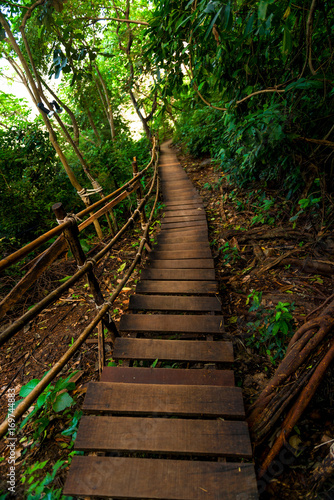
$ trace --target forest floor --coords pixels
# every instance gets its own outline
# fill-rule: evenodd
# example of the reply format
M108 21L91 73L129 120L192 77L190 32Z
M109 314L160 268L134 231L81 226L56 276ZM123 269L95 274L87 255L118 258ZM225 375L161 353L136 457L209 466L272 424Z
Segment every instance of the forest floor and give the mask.
M174 146L180 161L202 196L206 209L209 226L209 237L220 287L226 333L234 345L236 359L234 366L237 382L242 388L247 411L274 373L292 334L308 317L316 309L328 299L333 299L333 275L330 267L334 262L334 241L331 236L332 227L324 227L322 210L300 213L294 222L290 220L298 211L291 212L292 203L281 197L279 190L262 188L259 184L251 190L233 186L210 159L195 159L182 153L182 149ZM324 377L314 397L289 438L290 449L295 450L287 465L279 463L258 482L261 500L291 500L308 498L321 499L334 499L334 476L317 488L307 482L311 473L329 453L329 449L334 440L334 395L333 391L334 371L333 366ZM292 318L286 315L287 332L278 331L276 337L266 338L265 330L274 324L277 312L285 309ZM273 443L280 421L271 436L267 437L265 444L253 450L257 471ZM305 258L316 267L318 262L327 262L330 268L307 273L299 258ZM327 235L317 243L318 227ZM284 257L277 265L273 264L279 256Z
M316 243L316 223L321 224L321 215L307 212L299 214L294 223L290 221L292 204L281 197L278 191L256 187L251 191L233 187L209 159L194 159L175 146L179 159L203 197L208 217L210 238L222 300L226 334L233 342L236 359L234 366L237 382L243 389L246 409L252 404L275 371L290 336L304 322L308 315L332 295L333 281L331 273L309 272L296 264L297 258L308 256L310 261L334 262L334 241L329 236ZM57 390L52 391L49 407L43 408L37 421L30 420L23 429L17 429L16 458L18 485L15 498L26 499L31 492L52 490L50 500L61 498L61 491L72 450L80 408L89 381L98 379L98 362L97 345L86 343L62 371L63 380L75 372L76 389L67 388L74 401L70 408L58 413L49 410L57 394ZM63 298L51 306L19 333L0 352L0 415L3 420L7 409L5 391L8 385L15 390L17 396L23 386L33 379L39 379L76 339L95 314L95 309L83 280ZM273 499L288 500L307 498L334 499L334 481L330 479L315 490L307 483L311 472L327 455L334 436L334 398L331 390L334 374L333 369L326 374L315 396L289 438L289 443L295 453L288 466L282 465L259 482L261 500ZM140 235L137 229L120 242L97 269L105 294L111 294L134 256ZM75 269L73 261L63 259L55 264L30 292L30 303L19 305L22 309L37 301L66 275L71 275ZM140 275L139 267L113 306L114 317L117 321L125 310ZM9 450L3 442L0 447L0 494L7 490L6 478ZM278 333L274 344L263 333L267 327L275 323L278 311L282 312L286 326ZM274 434L262 446L254 449L257 471L273 441ZM112 349L107 343L107 362L112 363ZM274 258L284 255L289 261L283 260L275 266Z

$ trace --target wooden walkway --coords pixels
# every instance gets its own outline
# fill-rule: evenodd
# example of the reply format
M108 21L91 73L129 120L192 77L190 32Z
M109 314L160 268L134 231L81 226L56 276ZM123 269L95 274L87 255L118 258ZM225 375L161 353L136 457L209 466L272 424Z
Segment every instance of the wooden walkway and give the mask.
M116 339L113 356L117 360L143 360L164 362L170 364L178 362L187 368L105 367L100 381L89 384L83 408L86 415L82 417L74 448L88 452L85 456L74 456L63 493L71 496L123 499L222 500L254 500L258 498L250 441L244 411L241 389L235 386L233 370L227 368L234 358L232 344L223 340L223 322L213 261L208 241L206 218L201 199L170 149L164 143L159 167L165 210L158 242L149 256L149 265L142 271L135 295L131 296L129 305L130 313L123 316L120 323L122 337Z

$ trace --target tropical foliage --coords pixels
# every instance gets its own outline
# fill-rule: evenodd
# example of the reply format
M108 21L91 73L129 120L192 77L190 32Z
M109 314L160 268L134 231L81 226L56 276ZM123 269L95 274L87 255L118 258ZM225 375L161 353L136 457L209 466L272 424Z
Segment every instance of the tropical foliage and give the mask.
M150 139L153 127L163 137L174 131L176 140L185 144L192 154L212 156L220 160L221 169L229 173L231 179L241 185L258 180L270 187L279 183L290 198L307 198L308 193L333 192L332 174L333 58L333 12L330 1L222 0L157 0L149 4L141 0L90 2L47 0L35 4L29 0L4 2L1 12L1 54L28 89L35 104L41 103L49 109L64 108L64 113L55 113L52 120L40 109L39 127L47 132L74 189L78 192L87 185L97 183L108 190L125 180L131 157L145 151L146 145L136 147L131 139L126 115L130 107L137 114L146 136ZM28 121L27 108L13 96L2 94L1 122L4 134ZM54 172L61 170L54 165Z

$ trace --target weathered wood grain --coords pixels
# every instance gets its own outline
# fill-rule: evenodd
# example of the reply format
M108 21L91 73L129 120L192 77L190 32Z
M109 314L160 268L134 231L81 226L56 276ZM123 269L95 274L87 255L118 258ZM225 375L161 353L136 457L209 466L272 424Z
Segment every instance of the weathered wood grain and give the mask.
M149 310L172 311L196 311L200 312L209 311L221 312L221 304L217 297L199 296L174 296L142 295L136 294L131 296L130 295L129 309L136 310Z
M222 334L224 330L223 316L205 315L175 315L171 314L167 315L157 314L150 315L130 314L122 315L119 325L120 332L153 332L176 333L183 333L181 332L192 333Z
M202 341L147 339L125 338L120 337L115 340L113 355L115 359L126 359L153 360L157 359L162 360L210 362L220 362L224 363L233 362L234 358L233 353L233 346L231 342L217 341Z

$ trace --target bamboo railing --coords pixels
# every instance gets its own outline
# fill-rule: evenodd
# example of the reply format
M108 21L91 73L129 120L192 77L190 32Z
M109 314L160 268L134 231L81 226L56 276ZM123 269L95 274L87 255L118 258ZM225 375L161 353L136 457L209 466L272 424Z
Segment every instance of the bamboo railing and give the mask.
M21 286L20 293L27 285L25 277L29 275L30 287L32 278L37 278L50 264L66 249L68 244L76 260L78 269L72 277L50 293L33 307L15 321L0 334L0 346L9 340L26 325L85 275L87 275L88 281L97 309L97 314L76 340L26 398L25 397L10 416L18 420L36 400L43 391L60 372L97 326L98 332L99 370L104 366L104 347L103 326L108 329L112 341L118 334L116 326L108 313L113 303L124 287L136 266L140 261L144 248L148 246L148 233L159 196L159 183L157 174L158 158L158 148L154 138L151 159L144 169L136 173L137 165L133 165L134 171L134 177L120 188L76 215L71 214L67 215L60 203L53 206L57 218L60 224L13 254L0 261L0 270L4 270L21 259L56 235L60 235L58 239L43 253L36 260L33 267L15 287ZM107 300L103 297L98 281L94 273L94 268L137 219L141 221L143 232L137 254L125 275L112 294ZM137 191L138 206L132 215L114 237L92 258L86 258L78 237L79 232L119 203L133 191ZM138 181L153 164L154 172L152 177L147 184L147 191L145 197L139 189ZM155 197L148 221L146 222L144 209L155 188ZM100 209L78 226L76 218L86 215L96 208ZM2 306L8 306L7 300L12 304L13 299L18 299L10 292L0 305L0 312ZM0 426L0 438L4 436L9 428L7 418ZM107 201L106 205L100 208Z

